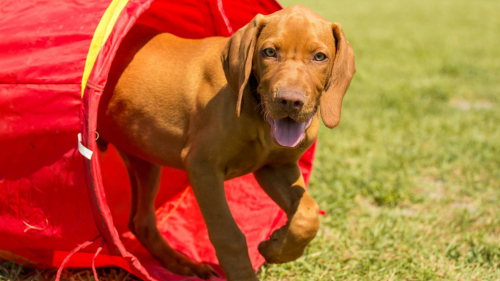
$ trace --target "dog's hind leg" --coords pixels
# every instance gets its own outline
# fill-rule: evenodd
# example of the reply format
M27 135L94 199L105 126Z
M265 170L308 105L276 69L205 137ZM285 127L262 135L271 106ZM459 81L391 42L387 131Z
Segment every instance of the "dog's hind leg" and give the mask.
M138 184L136 178L134 174L131 170L130 163L130 156L122 151L117 149L117 150L124 161L125 165L126 165L129 177L129 179L131 187L131 200L129 217L128 222L128 227L130 231L136 235L135 233L134 218L137 212L137 197L138 199L137 186ZM107 142L106 144L106 150L107 148Z
M157 228L154 201L159 188L161 170L160 166L120 151L128 170L131 183L132 194L131 211L129 219L129 227L140 242L151 254L155 258L166 268L176 274L191 276L195 275L205 279L217 275L216 271L208 265L196 262L181 254L171 247L167 243Z

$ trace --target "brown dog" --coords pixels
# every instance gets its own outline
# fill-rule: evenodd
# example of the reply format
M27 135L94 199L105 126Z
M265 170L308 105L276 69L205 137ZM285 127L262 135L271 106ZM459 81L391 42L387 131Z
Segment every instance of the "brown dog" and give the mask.
M229 280L257 280L249 259L245 238L233 219L226 201L223 186L224 181L253 172L261 187L288 214L288 223L259 245L259 251L269 263L281 263L291 261L301 256L306 246L316 235L319 225L317 204L308 194L298 166L298 159L317 137L319 122L316 112L319 106L323 123L331 129L339 123L342 99L355 72L354 55L339 24L328 22L307 8L296 5L267 16L257 15L252 21L229 38L218 37L195 40L182 39L168 34L153 34L121 44L128 44L129 56L114 65L99 109L98 128L101 137L115 145L120 152L128 168L133 192L129 227L146 249L168 269L179 274L194 275L206 278L216 274L209 266L197 263L176 252L166 242L156 227L154 200L159 186L160 166L167 166L186 171L207 226L210 238L224 272Z

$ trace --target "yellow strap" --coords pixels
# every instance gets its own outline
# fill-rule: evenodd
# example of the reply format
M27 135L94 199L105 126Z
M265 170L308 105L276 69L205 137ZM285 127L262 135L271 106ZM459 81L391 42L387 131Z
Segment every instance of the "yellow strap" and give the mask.
M95 32L90 46L85 65L82 81L81 95L83 99L84 90L86 86L87 82L100 50L105 43L113 29L114 26L121 12L126 5L130 0L113 0L105 12L98 25Z
M163 225L172 215L177 209L180 205L180 204L183 200L189 191L190 190L190 186L188 186L184 191L174 206L164 218L158 223L156 224L159 226ZM159 210L156 211L156 215L157 215L163 211L163 209Z

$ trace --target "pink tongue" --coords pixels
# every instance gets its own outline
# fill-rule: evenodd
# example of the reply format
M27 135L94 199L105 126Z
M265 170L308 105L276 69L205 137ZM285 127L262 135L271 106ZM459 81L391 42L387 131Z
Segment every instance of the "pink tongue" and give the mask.
M298 123L289 117L277 120L273 120L273 125L274 135L276 140L280 145L289 147L293 147L297 145L301 140L304 134L306 122Z

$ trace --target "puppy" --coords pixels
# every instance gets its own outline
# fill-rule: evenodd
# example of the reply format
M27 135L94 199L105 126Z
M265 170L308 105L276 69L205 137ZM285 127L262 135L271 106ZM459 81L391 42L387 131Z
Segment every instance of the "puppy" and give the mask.
M319 127L318 107L324 124L331 129L340 122L341 102L355 71L353 52L339 24L329 22L305 7L293 6L267 16L259 15L229 38L215 37L198 40L182 39L169 34L157 34L143 35L141 40L130 40L121 60L114 64L99 108L97 129L102 139L115 145L127 166L132 189L132 201L129 228L148 251L170 271L184 275L195 275L205 278L218 274L209 266L192 261L170 247L158 231L156 224L154 201L159 185L161 165L186 171L208 229L209 237L215 248L218 260L228 280L258 280L249 259L245 237L236 224L226 202L223 185L225 180L252 173L265 191L288 215L288 223L259 245L259 251L269 263L282 263L294 260L301 256L306 246L316 235L319 225L317 203L308 195L297 161L316 139Z

